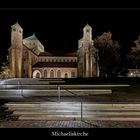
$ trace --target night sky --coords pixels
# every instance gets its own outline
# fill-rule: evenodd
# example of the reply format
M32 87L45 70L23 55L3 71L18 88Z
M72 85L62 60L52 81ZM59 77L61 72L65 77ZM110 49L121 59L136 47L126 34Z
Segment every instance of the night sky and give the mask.
M76 51L78 47L78 40L82 37L83 31L83 27L88 23L92 27L93 31L93 38L100 35L104 32L111 31L113 35L113 39L119 41L122 47L121 52L123 58L130 51L130 47L133 45L133 41L137 39L140 34L140 9L90 9L86 8L86 9L47 9L43 9L38 9L0 9L0 49L1 47L0 53L0 57L4 58L7 53L7 50L10 46L10 37L11 25L17 22L21 25L24 30L24 38L32 35L34 31L36 35L45 47L45 51L60 52L69 52Z

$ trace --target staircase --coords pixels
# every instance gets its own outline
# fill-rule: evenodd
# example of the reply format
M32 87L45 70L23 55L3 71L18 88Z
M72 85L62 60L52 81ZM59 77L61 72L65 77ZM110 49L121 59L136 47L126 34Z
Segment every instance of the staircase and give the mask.
M81 104L80 102L34 102L10 102L5 104L4 103L4 107L8 107L8 110L13 111L13 115L18 116L19 116L18 119L21 120L36 120L40 121L42 120L53 121L78 121L82 119L83 120L103 120L122 121L140 121L140 104L103 104L85 103Z
M21 78L12 78L14 79L10 79L2 80L0 82L0 98L5 99L22 99L30 97L40 97L55 96L55 97L59 96L58 93L61 96L84 96L101 95L109 95L113 92L112 91L111 89L100 89L101 86L102 88L102 85L72 85L62 84L66 81L63 81L63 79L39 79ZM103 86L104 87L104 84Z

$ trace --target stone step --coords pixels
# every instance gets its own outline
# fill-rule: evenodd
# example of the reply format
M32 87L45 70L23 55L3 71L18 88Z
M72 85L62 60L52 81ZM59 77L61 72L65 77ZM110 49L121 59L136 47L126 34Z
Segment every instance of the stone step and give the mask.
M18 110L14 110L12 111L23 112L30 112L28 113L33 112L81 112L81 108L79 109L74 109L76 110L68 109L70 110L66 109L45 109L47 108L43 109L42 108L38 109L40 108L36 109L22 109L22 108ZM83 109L83 112L86 113L91 112L95 113L102 112L131 112L135 113L136 112L140 112L140 110L132 110L134 109L128 110L118 110L120 109L116 110L111 109L113 110L91 110L85 109L87 110Z
M48 102L50 101L44 102L46 101L42 102L29 102L25 101L27 102L9 102L4 104L7 105L11 105L9 106L13 105L17 105L15 106L22 105L38 105L36 104L41 105L61 105L72 104L76 104L76 105L80 103L78 102ZM91 103L87 103L85 104L89 104ZM91 104L93 104L92 102Z
M28 85L26 86L33 85L39 85L37 86L41 85L45 85L56 84L63 84L66 82L64 81L19 81L21 82L17 81L13 81L15 82L4 82L0 84L1 85L9 86L14 85L15 86L20 85L18 86L23 86L26 85L24 86Z
M55 87L51 87L53 88L49 87L48 90L46 86L39 86L35 85L35 87L31 86L27 87L28 86L24 86L23 88L11 86L9 84L7 87L9 86L9 88L1 89L0 91L13 91L17 92L18 91L22 91L23 93L30 92L53 92L58 93L58 89L56 88L55 90ZM81 92L88 94L111 94L112 92L112 90L108 89L70 89L68 90L62 89L61 88L60 93L66 92L64 93L69 93L70 95L72 94L83 93ZM40 89L41 88L43 89Z
M9 102L4 105L6 108L7 106L9 110L14 110L13 115L17 115L19 116L19 120L81 120L81 106L80 102L16 102ZM86 120L109 120L132 121L137 120L135 121L140 121L140 104L98 104L88 103L84 103L83 106L83 119Z
M24 102L25 103L7 103L3 106L10 107L14 107L12 108L17 107L29 107L27 108L32 107L30 108L34 107L32 108L37 107L51 107L49 108L53 107L57 108L57 107L59 108L60 107L64 108L62 107L66 108L64 107L81 107L81 103L80 102L74 103L76 102L51 102L39 103L35 102L37 103L31 103L33 102L28 103ZM99 109L105 108L103 109L107 108L111 108L115 109L119 108L119 109L136 108L140 109L140 104L95 104L87 103L83 103L83 107L85 108L94 109L96 108Z
M69 116L68 114L68 116L64 115L59 116L61 115L54 115L40 116L41 115L37 116L31 115L33 116L29 115L31 116L27 115L23 115L19 117L19 120L43 120L41 121L45 120L49 121L50 119L50 121L57 120L55 121L62 120L60 121L67 120L80 120L80 117L77 116L77 117L74 115Z
M20 111L14 111L13 114L20 115L76 115L80 114L80 111L74 111L60 110L56 110L46 111L48 110L43 111L37 110L39 111L31 111L33 110L29 111L22 111L18 110Z
M6 103L5 106L10 107L46 107L53 106L51 107L55 106L53 107L59 106L63 106L61 107L68 106L79 106L82 104L78 103L74 104L76 103L69 103L71 104L67 103L58 103L60 102L56 103L57 102L54 103L50 104L52 103L44 104L29 104L31 103L27 104L29 103L25 104L27 103L23 104L10 104ZM85 106L86 106L86 105L85 104ZM87 104L87 106L88 106L88 105Z
M76 121L81 120L81 115L23 115L19 117L19 120L41 120L54 121L54 120L58 121L63 120L61 121L70 120L74 120ZM95 116L91 115L85 115L87 116L83 116L83 120L109 120L124 121L140 121L140 116L124 116L126 117L122 116L109 116L95 115L97 116L93 115Z
M9 103L5 103L5 105L10 106L15 105L13 106L26 105L78 105L81 103L79 102L7 102ZM103 107L113 107L111 106L115 107L119 107L134 106L134 107L139 106L140 108L140 104L138 103L132 103L134 104L130 103L116 103L118 104L114 103L89 103L91 102L87 103L84 102L84 104L83 102L84 106L88 106Z
M17 111L21 110L32 111L33 110L34 111L43 110L41 109L46 110L53 110L51 111L60 110L70 110L73 111L71 110L78 111L80 110L80 106L79 108L75 107L62 107L64 108L60 107L62 108L54 107L46 107L38 108L40 107L36 108L23 108L17 107L19 108L10 107L7 109L15 111L15 110L19 110Z
M77 111L77 112L81 110L81 108L76 109L78 108L62 108L64 109L60 108L34 108L36 109L30 108L8 108L8 110L17 111L25 111L23 110L28 111L37 111L38 112L40 110L46 110L51 112L60 111L64 111L68 110L71 111L75 111L73 112ZM108 111L109 112L113 111L111 112L119 111L124 112L122 111L127 112L125 111L130 112L128 111L139 112L140 110L140 109L85 109L84 107L83 112L98 112L99 111L104 112Z
M19 89L13 90L15 89L2 89L4 90L0 90L0 98L15 97L19 98L19 97L23 98L34 97L48 97L46 96L50 97L50 96L54 97L58 97L58 90L45 90L41 89L43 90L33 89L35 90L25 89L23 90ZM60 93L60 97L66 96L71 97L75 97L76 99L76 95L79 96L89 96L96 95L111 94L112 91L108 90L109 91L105 90L107 91L101 90L69 90L69 92L65 90L61 90ZM72 94L73 92L75 94ZM70 93L71 91L72 93Z
M19 112L19 110L23 111L21 110L31 111L46 110L53 110L51 111L58 110L56 111L63 110L70 110L77 111L81 110L81 106L79 105L62 106L57 105L59 106L51 105L53 106L39 106L41 107L37 106L8 106L9 111L10 110L18 110ZM120 107L112 107L114 108L110 107L99 107L101 108L95 107L89 107L83 106L83 111L110 111L114 110L115 111L120 111L118 110L123 111L127 111L131 110L136 111L140 111L140 108L136 106L137 107L122 107L124 108ZM7 106L4 105L4 107L7 107Z
M39 83L52 81L53 83L53 81L58 82L64 81L64 79L56 79L58 78L52 79L43 79L29 78L12 78L10 79L6 79L0 80L0 84L7 83L5 84L10 83L16 83L17 85L18 82L23 83L27 83L25 82L30 83Z
M13 114L22 115L79 115L81 114L81 110L79 111L75 111L59 110L42 110L32 111L34 110L28 111L23 110L25 111L20 110L22 111L18 110L20 111L14 111ZM111 116L109 115L116 116L123 116L121 115L126 116L130 116L128 115L133 116L137 116L139 115L140 117L140 111L138 112L131 112L133 111L123 112L118 111L116 112L106 112L108 111L104 112L97 112L87 111L83 111L83 115L96 115L94 116L100 115Z
M68 111L73 112L77 112L81 111L81 107L28 107L30 108L26 107L9 107L8 110L17 111L21 111L32 112L30 111L37 112L46 112L44 111L49 112L60 112L58 111L62 112L60 111L64 112L66 111L66 112ZM91 109L87 107L88 108L83 107L83 112L96 112L94 113L99 112L130 112L134 113L136 112L140 112L140 108L113 108L115 109L111 108L99 108L101 109L95 108L91 108Z

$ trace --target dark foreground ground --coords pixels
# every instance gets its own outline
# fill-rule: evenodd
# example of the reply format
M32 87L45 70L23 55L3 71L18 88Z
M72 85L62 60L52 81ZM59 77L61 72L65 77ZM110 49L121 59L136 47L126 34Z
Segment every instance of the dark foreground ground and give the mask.
M9 117L10 111L9 113L5 113L3 108L2 105L6 102L13 101L11 100L2 100L1 98L0 103L0 128L140 128L140 122L138 121L90 121L86 122L82 121L18 121L17 118ZM131 86L126 88L122 87L118 88L112 88L113 92L111 95L97 95L91 96L81 97L84 102L88 102L105 103L140 103L140 79L138 78L125 78L119 77L121 78L105 79L107 78L101 79L96 79L98 78L92 79L87 79L67 80L66 84L93 84L128 84ZM57 101L57 97L39 97L33 98L35 97L29 97L31 98L26 98L21 101L29 101L27 102L38 101L42 102L45 101ZM70 97L65 97L61 98L61 101L80 101L80 98ZM17 101L20 101L15 99L14 101L19 102Z
M140 122L138 121L89 121L83 122L85 121L19 121L18 118L14 117L9 117L10 113L9 111L9 114L2 111L2 106L1 109L1 113L0 128L140 128ZM140 97L136 95L133 96L128 94L129 93L119 93L115 92L117 93L113 93L113 95L109 96L111 95L104 96L106 95L98 96L93 96L89 98L85 97L82 97L84 102L88 102L105 103L111 103L109 102L116 103L140 103ZM46 101L54 101L58 99L54 97L50 98L46 97L41 97L43 98L30 98L23 100L26 101L30 102L35 101L41 101L39 102ZM60 99L62 100L60 101L77 101L79 100L74 98L76 97L64 97ZM4 100L0 103L3 104Z

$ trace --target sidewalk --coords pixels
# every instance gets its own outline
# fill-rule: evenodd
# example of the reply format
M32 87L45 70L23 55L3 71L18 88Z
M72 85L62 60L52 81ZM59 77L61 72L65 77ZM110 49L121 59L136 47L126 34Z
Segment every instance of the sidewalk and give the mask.
M97 125L89 124L85 122L77 121L3 121L1 122L0 123L0 128L95 128L99 127Z
M140 128L140 122L136 121L137 122L132 121L127 122L119 121L90 121L86 122L76 121L0 121L0 128Z

